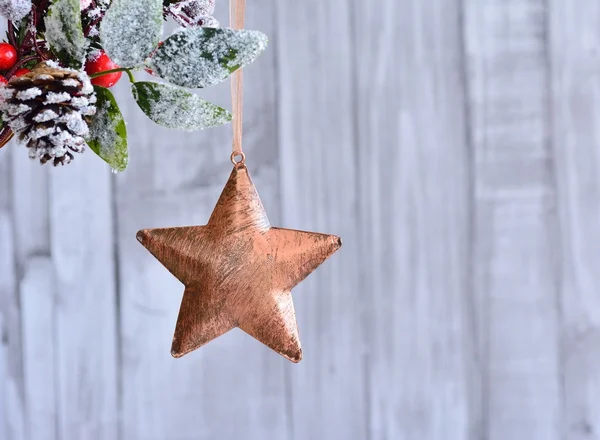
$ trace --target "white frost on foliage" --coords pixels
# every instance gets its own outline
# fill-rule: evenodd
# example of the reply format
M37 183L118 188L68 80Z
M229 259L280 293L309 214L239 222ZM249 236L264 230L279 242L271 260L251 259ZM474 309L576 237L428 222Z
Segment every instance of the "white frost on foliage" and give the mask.
M42 125L29 131L25 137L25 140L36 140L58 133L58 136L51 136L51 139L65 139L70 141L74 138L86 137L89 133L89 129L87 124L83 119L81 113L73 112L66 113L60 116L51 110L46 110L35 117L33 121L40 122L46 122L53 119L57 123L48 127ZM64 123L69 131L62 130L58 124Z
M54 132L58 130L58 126L52 126L48 127L42 126L43 127L36 128L31 130L26 137L26 140L32 140L30 139L36 140L54 133Z
M86 12L87 16L92 19L99 17L102 13L103 11L100 7L96 7Z
M92 83L90 78L85 71L80 71L82 72L78 72L77 77L82 84L82 86L81 93L86 94L92 94L94 91Z
M90 106L81 107L80 110L81 114L84 116L93 116L96 112L96 106L92 105L88 105ZM92 102L92 100L89 101Z
M67 79L61 81L61 82L63 86L68 87L78 87L80 82L73 78L69 78Z
M31 0L0 0L0 15L1 15L12 21L18 21L25 17L30 11L32 6Z
M74 97L71 99L71 103L79 107L85 107L89 106L90 102L91 101L87 98L89 97L82 96L80 97Z
M54 79L54 77L52 75L48 74L40 74L36 76L36 79L43 81L53 81Z
M133 67L142 63L151 54L158 44L162 35L163 23L163 0L113 0L101 23L100 30L100 37L103 47L111 59L118 65L122 67Z
M93 86L91 83L91 79L85 71L81 71L71 68L61 66L59 63L53 60L47 60L43 63L50 68L57 69L68 72L75 73L82 86L81 93L86 94L92 94L94 91ZM35 77L38 79L53 80L53 76L48 74L39 74ZM72 79L63 80L63 84L66 85L65 81L76 81Z
M26 89L17 93L16 98L22 101L31 100L39 96L43 93L41 89L37 87L33 87Z
M20 117L22 118L17 118L10 122L9 123L10 128L16 133L17 133L25 129L30 125L28 123L24 118ZM5 111L6 111L4 107L3 109Z
M80 136L73 135L66 131L61 130L56 133L49 136L48 137L58 150L60 150L66 146L67 146L76 151L81 152L84 150L85 142L84 138Z
M81 16L79 0L57 0L50 6L48 14L45 19L46 32L45 36L53 51L58 52L66 52L71 57L79 62L83 65L85 56L89 43L84 35L81 22Z
M267 36L258 31L248 30L192 28L180 30L167 39L156 51L148 63L151 69L160 77L179 86L194 88L212 86L225 80L233 71L254 61L266 48L268 41Z
M69 93L65 92L55 93L57 92L48 92L46 96L46 98L44 102L46 104L55 104L68 102L71 100L71 96Z
M206 27L218 27L220 23L211 15L214 13L215 5L215 0L184 0L170 5L169 10L173 15L177 22L184 27L195 27L199 26Z
M31 109L30 107L24 104L10 104L6 106L6 110L10 116L17 116L27 112Z
M75 69L60 66L56 61L52 60L44 60L45 65L51 68L58 69L69 72L77 74L77 78L81 84L82 87L80 93L87 95L91 95L95 92L89 76L85 71L79 71ZM35 77L38 79L51 80L55 79L51 76L53 75L46 74L40 74ZM69 86L70 85L77 85L75 79L71 78L62 81L63 85ZM95 95L90 97L90 102L95 102Z
M93 49L88 53L87 60L89 62L93 62L97 60L102 54L102 50L98 49Z
M38 122L38 123L50 121L56 118L59 116L56 112L51 109L45 109L37 114L33 119L34 122Z
M148 117L157 124L170 128L181 129L187 131L193 131L222 125L231 121L231 115L228 111L202 99L198 96L174 86L166 84L146 83L138 83L133 87L134 97ZM157 99L153 99L156 95L149 93L140 93L139 87L143 91L149 87L158 94Z
M177 13L183 13L192 18L202 16L210 16L214 13L215 9L215 0L184 0L170 5L169 8L172 12Z
M16 92L14 89L7 87L2 86L4 87L0 87L0 99L3 100L13 98Z
M115 114L111 112L111 103L108 99L97 107L97 113L93 121L90 126L90 131L89 136L92 147L97 146L98 149L97 154L104 160L112 166L114 172L125 170L127 168L128 158L126 147L123 147L124 140L119 136L118 129L122 119Z
M96 26L91 26L89 29L88 33L89 37L95 37L99 36L100 33L98 27Z
M51 68L57 69L61 69L61 67L57 61L53 60L47 60L43 63L45 63L45 65ZM68 69L68 68L64 70L73 71L75 71L72 69ZM50 75L47 76L51 77Z
M57 122L64 123L67 127L73 134L85 137L89 134L89 129L87 123L83 119L81 113L75 112L70 112L58 118Z
M69 72L78 78L66 78L59 80L46 73L40 68L28 75L28 79L35 81L45 77L53 81L47 84L37 86L31 85L17 92L10 85L0 89L0 94L6 98L0 101L0 110L13 131L19 135L20 139L29 149L30 156L42 159L42 163L57 158L66 157L61 161L55 161L54 164L64 164L72 161L72 152L82 152L86 145L84 138L89 134L89 128L84 116L94 115L96 98L89 77L84 73L73 69L61 68L62 72ZM59 81L64 86L80 89L74 93L51 91ZM53 62L46 62L47 68L57 68L57 64Z
M220 25L219 21L215 18L211 16L203 16L199 17L198 22L202 27L213 28L218 28Z

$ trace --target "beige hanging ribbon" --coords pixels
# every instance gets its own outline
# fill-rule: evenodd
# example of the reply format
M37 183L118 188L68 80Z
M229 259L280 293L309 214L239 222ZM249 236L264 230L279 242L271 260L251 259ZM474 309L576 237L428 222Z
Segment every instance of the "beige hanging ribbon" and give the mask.
M232 74L231 84L232 104L233 122L232 120L233 132L232 160L236 164L235 156L242 156L241 162L244 162L245 158L242 147L242 135L243 121L242 117L243 107L243 71L241 68ZM230 0L230 27L233 29L244 29L246 0Z

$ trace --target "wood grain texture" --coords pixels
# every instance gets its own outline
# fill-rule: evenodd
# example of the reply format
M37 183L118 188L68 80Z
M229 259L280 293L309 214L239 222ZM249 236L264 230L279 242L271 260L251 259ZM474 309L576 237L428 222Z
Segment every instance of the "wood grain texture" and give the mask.
M55 314L54 273L51 258L46 257L33 257L28 260L27 268L19 285L21 303L22 325L22 343L24 371L24 382L27 424L27 440L58 440L57 422L58 414L56 389L57 375L55 369L56 364L55 360L56 352L55 338L56 328Z
M21 317L17 281L18 275L15 242L16 233L14 206L12 198L13 180L14 173L11 167L12 151L13 143L0 150L0 440L26 440L25 389L24 385L21 334ZM4 20L0 20L0 32L4 33L7 27Z
M379 0L365 9L360 1L355 2L354 29L364 26L372 31L364 35L355 35L355 65L357 80L358 186L360 194L360 218L362 294L369 298L367 312L369 357L370 431L372 439L482 439L478 426L478 372L476 368L470 307L469 257L471 191L464 93L460 17L460 2L444 0L425 2Z
M281 2L260 0L248 4L247 27L264 31L270 38L270 48L246 71L244 148L252 176L273 225L323 231L344 237L344 249L292 292L305 359L295 366L236 329L177 361L168 354L184 288L134 240L138 229L206 224L230 171L231 127L190 134L155 127L134 105L126 78L114 89L129 124L131 169L115 177L89 152L65 169L45 169L28 161L25 150L12 144L0 150L0 440L62 439L161 440L235 439L454 440L587 440L600 439L599 352L600 304L598 300L600 250L597 117L600 104L600 7L595 0L454 0L412 1L406 0ZM228 83L199 92L200 96L230 108ZM219 21L228 23L226 3L216 2Z
M16 227L14 233L15 253L20 301L24 390L26 404L25 415L28 439L54 439L57 433L58 398L56 394L55 335L55 293L54 272L50 251L50 242L49 203L48 198L49 170L28 158L28 150L14 141L8 146L13 149L11 165L12 169L11 179L13 215Z
M0 392L0 439L14 440L27 440L27 433L26 406L23 373L20 302L18 292L14 242L15 236L14 218L12 214L11 186L11 177L10 160L12 152L4 148L0 153L0 304L1 308L0 329Z
M124 90L121 95L130 129L135 126L136 134L131 143L131 168L118 178L118 230L123 352L123 439L169 439L175 440L261 438L287 439L288 427L285 395L284 366L287 361L239 331L232 331L203 348L179 360L172 359L169 352L183 288L134 238L140 228L199 225L206 223L230 172L231 126L189 134L158 128L144 118ZM248 156L248 165L271 221L280 225L279 205L276 103L274 10L275 0L259 0L248 8L246 27L263 30L270 37L271 45L259 59L245 70L245 113L244 150ZM200 91L202 97L230 108L229 83L224 83L216 87ZM228 23L226 3L217 3L217 14L221 23Z
M117 361L115 270L113 255L114 234L112 212L111 175L107 166L91 154L85 154L78 166L69 166L53 171L50 176L50 248L53 261L56 284L55 314L57 347L56 354L57 390L59 396L58 421L58 437L62 440L114 440L118 434L119 423L117 397L118 382Z
M319 270L293 292L300 332L306 351L303 362L295 369L288 365L289 401L291 412L291 434L293 439L367 438L368 402L365 386L366 374L366 354L362 309L369 294L359 290L359 258L356 184L357 180L354 129L352 66L353 51L350 22L351 2L339 0L327 1L310 0L301 2L278 2L276 19L278 32L279 136L282 201L282 225L291 228L327 231L349 239L344 241L344 248L323 270Z
M600 133L598 127L598 117L600 110L600 3L593 1L573 3L550 0L549 5L550 45L553 115L551 133L558 189L561 261L560 269L561 283L560 309L564 320L561 335L562 346L561 359L564 369L564 408L565 430L563 438L567 440L600 439L600 298L597 293L600 282Z
M524 0L505 2L472 0L465 2L465 29L469 78L468 82L474 159L475 194L475 215L473 271L484 374L484 435L491 440L503 440L509 438L562 439L559 349L558 278L556 199L552 151L548 142L550 134L547 41L546 3L541 0Z

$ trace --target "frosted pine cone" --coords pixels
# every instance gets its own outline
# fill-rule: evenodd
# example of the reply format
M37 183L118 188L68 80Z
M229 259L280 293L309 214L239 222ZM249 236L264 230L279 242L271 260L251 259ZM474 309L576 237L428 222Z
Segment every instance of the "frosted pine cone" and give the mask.
M74 159L73 153L82 153L86 145L85 138L89 133L88 125L84 117L94 115L96 98L93 87L86 73L60 67L56 63L48 61L37 65L32 72L19 77L13 77L5 87L0 88L0 111L12 130L18 135L20 140L29 150L29 156L33 159L38 158L42 164L52 162L54 166L68 164Z

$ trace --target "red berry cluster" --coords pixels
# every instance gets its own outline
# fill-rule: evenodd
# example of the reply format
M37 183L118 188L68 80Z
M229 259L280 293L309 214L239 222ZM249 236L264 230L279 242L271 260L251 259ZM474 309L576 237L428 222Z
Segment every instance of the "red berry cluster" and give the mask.
M86 62L85 71L90 75L111 70L120 68L118 67L103 50L93 56ZM92 84L107 88L114 86L120 79L122 75L122 72L116 72L98 76L91 79Z
M4 85L8 83L5 74L13 68L17 62L18 58L18 54L16 48L8 43L4 42L0 44L0 71L4 71L4 75L0 76L0 85ZM21 68L13 72L12 76L20 76L30 72L30 69Z
M6 75L16 65L18 58L17 50L9 43L4 42L0 44L0 72L5 72L0 77L0 86L7 84L8 82ZM101 51L86 62L85 71L90 75L120 68L108 56L104 51ZM99 76L91 80L92 84L108 88L113 86L121 79L122 71ZM20 76L30 72L30 70L25 68L20 68L12 72L12 76Z

